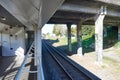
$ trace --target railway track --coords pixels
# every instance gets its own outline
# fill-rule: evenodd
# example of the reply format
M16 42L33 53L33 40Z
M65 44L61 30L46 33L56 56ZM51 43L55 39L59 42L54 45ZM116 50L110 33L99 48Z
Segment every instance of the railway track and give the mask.
M54 58L53 56L51 56L51 54L46 54L47 52L49 52L48 50L47 51L45 47L44 48L45 50L43 51L44 54L43 55L45 57L45 59L43 58L43 63L44 63L44 65L42 65L46 67L46 69L43 69L46 70L47 73L46 74L48 74L47 76L45 76L45 78L46 80L72 80L67 73L65 73L65 70L63 70L63 68L61 68L61 65L58 64L58 62ZM45 63L47 63L45 64ZM47 61L46 61L47 60ZM47 67L46 66L47 66ZM43 68L44 68L44 67ZM44 73L45 73L45 72Z
M54 61L55 65L58 65L54 68L58 67L56 68L60 70L58 70L60 74L58 75L60 75L60 79L63 80L101 80L99 78L95 77L93 79L93 74L92 76L88 74L85 74L84 71L86 70L82 70L78 68L79 67L74 64L75 63L70 62L72 61L70 60L64 55L61 54L65 52L57 50L55 49L57 48L55 48L49 44L49 41L43 41L44 49L46 49L51 57Z

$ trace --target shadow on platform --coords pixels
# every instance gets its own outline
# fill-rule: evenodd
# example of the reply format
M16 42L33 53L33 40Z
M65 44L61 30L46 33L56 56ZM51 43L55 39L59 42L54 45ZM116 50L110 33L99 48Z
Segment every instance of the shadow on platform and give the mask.
M19 68L20 64L17 63L15 55L14 57L2 57L4 56L0 57L0 80L13 80Z

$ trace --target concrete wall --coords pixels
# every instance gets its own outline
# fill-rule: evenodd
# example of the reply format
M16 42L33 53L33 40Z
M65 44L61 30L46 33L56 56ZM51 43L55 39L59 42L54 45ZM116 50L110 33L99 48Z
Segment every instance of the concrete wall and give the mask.
M25 35L24 37L25 32L23 27L11 27L7 25L7 27L5 24L3 29L1 29L0 38L0 43L2 47L2 56L14 56L18 54L16 53L24 54L25 48Z
M20 33L16 34L10 34L2 33L2 38L1 36L2 40L2 56L12 56L16 55L15 52L16 52L18 48L22 48L23 49L22 53L24 53L25 47L24 43L25 44L24 38L24 34L23 30L17 31Z

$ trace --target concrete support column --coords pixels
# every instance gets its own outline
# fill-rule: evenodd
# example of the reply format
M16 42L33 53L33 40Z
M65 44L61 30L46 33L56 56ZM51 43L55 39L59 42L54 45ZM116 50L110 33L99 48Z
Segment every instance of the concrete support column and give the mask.
M97 62L98 60L99 64L102 64L102 60L103 54L102 56L103 50L103 22L106 12L103 12L107 9L105 8L104 10L104 6L103 8L102 6L100 11L102 11L96 16L95 23L95 50L97 54Z
M77 25L77 41L78 45L77 54L82 56L83 55L82 52L82 23L80 21Z
M28 49L30 45L31 45L34 40L34 31L27 31L27 42L26 40L27 44L26 45L27 49Z
M120 26L118 26L118 40L120 40Z
M43 80L44 80L43 70L42 63L42 40L41 29L37 27L35 27L35 58L36 56L35 64L37 67L38 74L37 72L38 79Z
M71 51L72 51L71 38L71 24L67 24L67 26L68 32L67 30L68 34L68 50Z

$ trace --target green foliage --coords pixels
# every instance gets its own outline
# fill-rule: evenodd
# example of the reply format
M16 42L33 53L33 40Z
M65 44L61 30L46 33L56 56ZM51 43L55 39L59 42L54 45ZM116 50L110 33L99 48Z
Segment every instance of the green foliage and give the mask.
M117 29L119 28L115 27L109 26L107 29L107 38L109 39L113 39L111 40L117 39L118 31Z
M95 36L94 38L95 31L95 27L90 25L83 25L82 30L82 35L83 33L82 37L82 41L83 51L84 52L92 51L93 50L90 46L91 44L95 42Z
M57 24L58 25L54 25L53 32L55 34L58 36L62 36L66 34L66 30L65 26L64 26Z
M76 35L76 31L77 33L76 28L77 27L71 27L71 33L75 35Z
M93 35L95 32L95 27L90 25L83 25L82 30L83 37L85 35L87 35L88 37Z
M118 28L116 27L108 26L107 29L107 37L104 37L103 41L104 45L103 43L104 48L110 47L115 46L113 45L117 42L118 32ZM118 45L117 43L116 46Z
M60 38L58 44L63 45L67 45L67 38Z
M90 44L94 43L95 39L91 37L84 39L82 43L83 47L85 46L89 46Z
M115 45L114 44L114 48L120 48L120 41L117 41Z
M94 37L95 33L95 27L93 26L87 25L83 25L82 28L82 40L83 52L95 51L94 50L94 48L91 48L91 44L93 46L95 42L95 35ZM120 48L120 41L117 41L118 32L116 31L118 31L117 28L118 27L113 27L109 26L105 28L107 28L107 37L104 37L103 41L104 39L103 43L104 43L103 47L104 45L104 48L106 48L110 47L114 45L115 48ZM72 50L75 52L77 49L77 43L76 39L72 39ZM63 44L67 45L67 38L63 39L65 38L62 38L59 43L60 44L65 45ZM72 34L76 34L76 27L71 27L71 30ZM57 25L55 26L53 27L55 28L57 26L59 26ZM64 31L67 32L67 29Z

